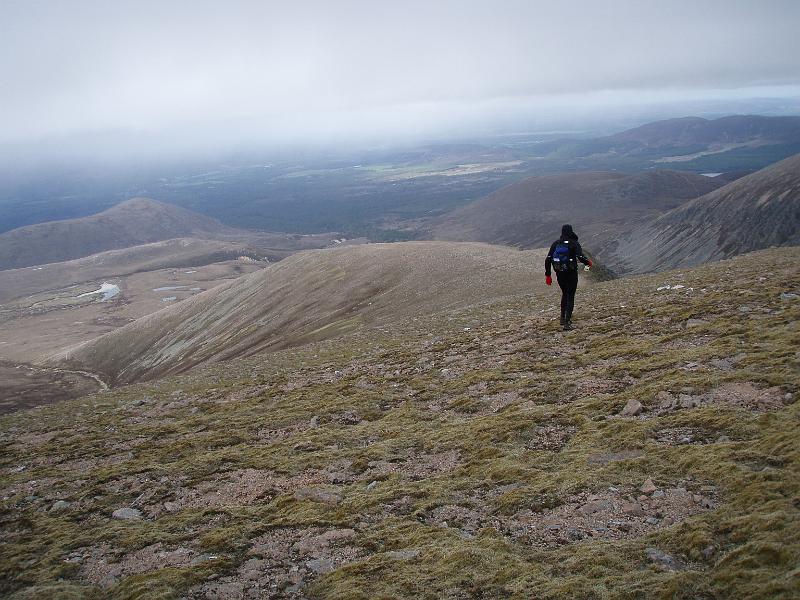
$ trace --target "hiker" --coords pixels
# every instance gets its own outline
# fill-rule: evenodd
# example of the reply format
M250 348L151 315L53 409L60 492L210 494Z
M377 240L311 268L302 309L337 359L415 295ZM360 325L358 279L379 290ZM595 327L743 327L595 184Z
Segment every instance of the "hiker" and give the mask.
M588 266L592 267L592 261L583 255L581 247L571 225L565 223L562 227L560 238L552 244L545 260L545 267L546 283L549 287L552 283L551 266L555 270L558 283L562 291L560 324L565 331L572 329L571 320L574 306L574 302L578 281L578 260Z

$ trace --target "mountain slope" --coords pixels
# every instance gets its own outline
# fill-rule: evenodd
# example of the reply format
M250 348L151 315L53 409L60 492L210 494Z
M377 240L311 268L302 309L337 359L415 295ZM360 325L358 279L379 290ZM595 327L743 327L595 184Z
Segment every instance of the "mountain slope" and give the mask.
M463 306L542 286L543 251L523 252L480 244L458 244L435 242L414 242L410 243L366 245L299 253L267 268L188 299L53 358L57 364L77 365L100 374L113 383L124 383L179 372L201 363L218 361L268 350L275 350L336 336L365 324L392 323L430 313Z
M312 598L322 600L381 598L511 599L620 598L794 599L800 596L797 568L800 549L798 442L800 375L796 339L800 313L800 248L765 251L704 267L599 283L581 291L575 332L557 331L557 291L548 289L405 322L391 329L371 330L270 355L231 361L157 382L126 387L56 405L0 417L0 501L4 525L0 556L0 590L11 598ZM775 276L760 282L759 268L768 263Z
M23 227L0 234L0 270L65 261L86 256L108 250L122 248L181 237L202 237L232 231L218 221L179 207L144 198L133 198L95 215L77 219L47 222Z
M187 238L182 238L156 242L122 249L112 250L65 262L45 264L35 269L25 268L0 271L0 305L10 300L38 292L63 288L69 285L104 278L116 277L144 271L151 271L159 269L198 266L231 259L250 254L250 248L238 243Z
M591 240L593 235L612 238L631 221L663 212L680 204L685 200L698 197L719 187L723 182L695 174L664 170L654 170L632 175L608 172L574 173L533 177L513 184L444 216L433 225L432 234L436 239L477 241L526 247L548 246L558 235L562 224L568 222L574 225L580 235L587 233L586 239Z
M626 265L623 270L638 272L695 265L773 246L800 245L800 153L757 172L741 178L721 188L677 208L624 236L615 250L615 263Z

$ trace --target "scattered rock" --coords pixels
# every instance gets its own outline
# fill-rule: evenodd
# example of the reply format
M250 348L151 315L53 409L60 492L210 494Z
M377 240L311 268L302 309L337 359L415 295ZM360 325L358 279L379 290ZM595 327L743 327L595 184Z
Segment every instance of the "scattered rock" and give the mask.
M783 301L788 301L795 300L800 297L798 294L790 292L785 292L781 293L780 298Z
M169 512L175 512L179 510L180 509L180 505L178 503L170 501L166 501L165 503L164 501L164 509Z
M679 571L684 569L683 564L673 556L655 548L648 548L645 550L648 560L658 568L665 571Z
M642 404L638 400L630 399L622 410L620 414L624 416L634 416L638 415L642 412L643 408Z
M112 516L113 518L121 520L140 520L142 517L142 513L137 509L132 508L128 507L124 507L113 511Z
M704 559L708 560L712 558L716 553L716 548L712 545L710 545L703 549L701 553L704 558Z
M647 478L639 490L645 494L651 494L657 490L657 486L654 483L651 478Z
M371 491L377 486L378 482L376 481L372 481L366 486L366 490L369 491Z
M309 423L310 428L314 428L318 427L320 418L317 414L311 418L311 419Z

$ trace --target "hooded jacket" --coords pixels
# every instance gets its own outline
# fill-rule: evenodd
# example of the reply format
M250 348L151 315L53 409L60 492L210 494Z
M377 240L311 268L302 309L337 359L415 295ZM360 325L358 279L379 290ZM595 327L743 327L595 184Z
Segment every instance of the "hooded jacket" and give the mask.
M575 234L571 225L566 224L562 226L561 235L559 239L553 242L545 260L545 276L551 276L552 257L557 245L561 243L566 243L569 247L570 270L577 272L577 260L585 264L589 264L589 259L583 255L582 249L578 241L578 236Z

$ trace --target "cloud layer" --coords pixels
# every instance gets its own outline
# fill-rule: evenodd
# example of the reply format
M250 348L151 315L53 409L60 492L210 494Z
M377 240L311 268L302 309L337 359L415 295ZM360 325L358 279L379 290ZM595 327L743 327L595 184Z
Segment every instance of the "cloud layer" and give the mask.
M800 85L800 2L789 0L672 0L658 3L635 0L536 2L531 0L370 2L366 1L306 2L173 0L159 1L5 0L0 7L0 144L52 136L120 130L151 132L177 130L236 137L248 129L256 136L284 138L415 130L422 132L466 122L489 121L503 111L552 111L566 104L577 110L650 98L746 93L749 89Z

